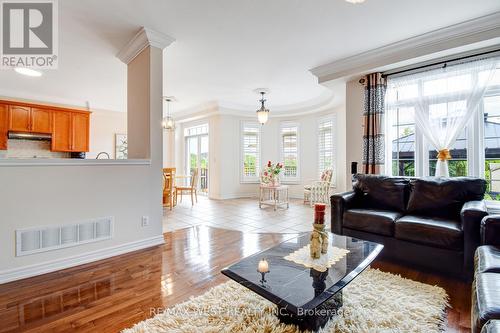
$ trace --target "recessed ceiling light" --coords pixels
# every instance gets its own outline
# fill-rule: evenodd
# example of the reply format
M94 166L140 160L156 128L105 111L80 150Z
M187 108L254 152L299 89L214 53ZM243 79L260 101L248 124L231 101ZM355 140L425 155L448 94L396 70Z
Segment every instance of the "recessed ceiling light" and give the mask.
M18 67L13 69L18 73L23 75L35 77L39 77L42 76L42 72L32 69L28 68Z
M366 0L344 0L350 3L356 4L361 3L362 3Z

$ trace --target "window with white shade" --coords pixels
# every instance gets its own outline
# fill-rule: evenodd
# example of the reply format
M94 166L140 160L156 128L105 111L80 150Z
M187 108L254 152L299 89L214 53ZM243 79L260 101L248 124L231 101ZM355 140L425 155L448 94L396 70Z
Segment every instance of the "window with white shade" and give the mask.
M281 161L284 166L283 170L282 179L285 182L296 182L300 180L300 176L299 173L300 169L299 160L299 125L296 123L291 123L287 122L281 124L280 131L280 139Z
M418 81L408 80L409 84L401 87L392 87L389 81L386 97L386 135L387 163L393 167L388 170L393 176L434 176L437 162L437 152L417 123L416 111L417 101L421 101L420 107L426 111L426 116L444 129L453 122L455 117L465 111L468 101L465 97L475 84L487 82L484 94L478 104L475 112L465 126L461 127L456 138L449 147L451 158L448 163L450 177L471 176L484 178L487 182L486 200L500 200L500 58L497 58L496 71L492 74L484 70L471 71L466 74L449 75L436 78L423 72ZM488 75L489 80L484 81Z
M261 126L256 122L243 122L241 128L241 142L242 146L241 169L241 182L259 182L260 164L260 132Z
M330 117L319 119L318 128L318 174L321 175L325 170L330 169L334 171L335 162L334 139L334 132L335 120L334 116Z

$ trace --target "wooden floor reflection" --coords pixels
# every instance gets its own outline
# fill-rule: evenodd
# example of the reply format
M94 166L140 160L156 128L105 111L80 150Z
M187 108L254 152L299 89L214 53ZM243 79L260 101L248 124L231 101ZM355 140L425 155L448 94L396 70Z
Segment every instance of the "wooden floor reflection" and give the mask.
M287 234L246 234L236 231L214 228L207 226L200 226L165 234L166 245L140 251L20 281L0 285L0 332L117 332L153 315L156 309L171 306L192 296L201 294L209 288L227 280L220 272L222 268L244 257L278 243L294 235ZM422 282L441 285L450 293L453 308L448 313L448 332L467 332L469 327L470 287L460 282L415 271L388 263L379 262L374 265L383 270L394 272Z

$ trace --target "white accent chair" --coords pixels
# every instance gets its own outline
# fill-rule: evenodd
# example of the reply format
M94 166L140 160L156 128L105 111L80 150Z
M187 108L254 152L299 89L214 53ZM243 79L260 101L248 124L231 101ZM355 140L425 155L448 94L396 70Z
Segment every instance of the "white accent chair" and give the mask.
M324 203L328 205L331 203L329 199L331 190L331 183L333 172L330 168L322 172L320 180L314 181L309 185L304 186L304 204L309 203L311 207L316 203Z

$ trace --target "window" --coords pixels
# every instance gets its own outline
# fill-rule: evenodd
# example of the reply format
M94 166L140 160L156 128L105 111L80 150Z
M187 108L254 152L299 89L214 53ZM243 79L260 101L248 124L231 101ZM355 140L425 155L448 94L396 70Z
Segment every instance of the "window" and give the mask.
M198 135L208 134L208 124L204 124L200 125L186 128L184 130L184 135L185 137L189 136L193 136Z
M450 148L450 154L452 158L448 161L448 165L450 177L467 176L468 174L467 151L467 147L468 143L467 138L467 130L465 127L460 133L455 141ZM429 105L429 117L439 119L442 127L446 127L450 117L448 114L450 110L463 110L466 106L466 100L458 100L460 101L432 104ZM430 144L428 148L429 152L429 175L433 176L436 172L437 154L435 149ZM470 81L467 85L470 86ZM453 86L459 85L457 81L457 84Z
M483 113L484 153L484 174L487 181L487 193L486 198L492 200L500 200L500 81L499 85L494 89L489 92L489 96L485 96L483 100Z
M283 182L295 182L299 181L299 155L298 153L299 149L298 144L299 146L298 134L299 136L299 128L298 124L294 123L287 123L281 123L280 136L281 160L284 165L284 170L282 178Z
M410 107L397 107L389 110L388 111L390 122L390 135L393 139L391 144L392 148L391 157L392 161L392 175L411 176L415 176L415 130L414 109Z
M479 71L470 73L437 78L424 76L417 84L410 84L396 89L389 84L386 97L386 125L388 156L387 163L392 162L392 175L411 176L434 176L438 154L415 124L415 107L418 97L431 119L442 128L455 120L456 113L465 112L467 100L464 98L476 82L482 82L488 72ZM468 123L460 132L450 148L451 159L448 163L449 172L451 177L460 176L471 176L482 177L487 180L487 190L486 199L500 201L500 64L497 62L497 69L494 76L489 83L476 113Z
M330 169L335 172L335 168L334 133L335 117L321 118L318 124L318 172L320 176L325 170ZM333 175L332 182L335 178Z
M260 166L260 130L261 126L256 122L243 122L241 127L242 133L241 137L242 143L242 159L241 178L241 182L259 182Z
M185 128L184 130L185 140L185 171L187 175L192 175L196 170L199 178L197 183L198 189L201 194L208 194L209 178L209 125L206 123L197 126ZM178 185L183 186L188 186L189 178L185 178L183 179L178 179Z

